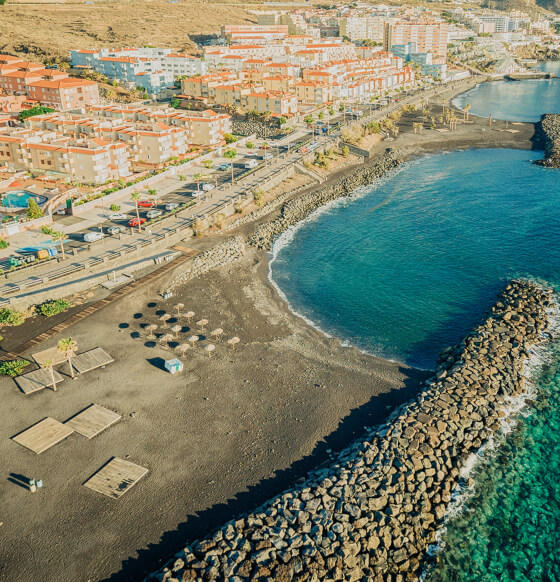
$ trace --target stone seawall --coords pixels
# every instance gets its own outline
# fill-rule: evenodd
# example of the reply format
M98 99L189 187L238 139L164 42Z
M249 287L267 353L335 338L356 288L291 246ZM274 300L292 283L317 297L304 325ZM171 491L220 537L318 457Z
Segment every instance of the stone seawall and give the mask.
M221 243L199 254L193 259L191 267L186 269L173 279L166 289L171 291L183 284L212 270L232 263L241 258L245 253L246 249L244 239L240 236L232 236Z
M560 168L560 114L545 114L537 125L536 132L539 139L543 144L545 148L545 157L541 160L534 162L547 167Z
M397 152L390 149L381 159L370 165L360 167L353 173L341 178L319 190L301 196L287 202L283 206L279 217L258 227L248 241L250 245L260 249L270 249L275 239L287 229L304 219L317 209L334 200L344 197L349 197L359 187L370 184L400 164Z
M470 453L478 449L499 428L510 398L524 392L526 360L532 347L545 341L553 301L552 292L524 280L508 284L485 319L459 345L443 351L435 374L415 400L395 410L385 425L370 430L330 464L311 472L304 483L273 498L254 512L231 521L206 538L186 546L166 568L150 576L148 580L189 581L225 580L235 582L254 580L290 582L349 581L399 582L418 580L429 544L434 542L454 490L460 483L460 471Z

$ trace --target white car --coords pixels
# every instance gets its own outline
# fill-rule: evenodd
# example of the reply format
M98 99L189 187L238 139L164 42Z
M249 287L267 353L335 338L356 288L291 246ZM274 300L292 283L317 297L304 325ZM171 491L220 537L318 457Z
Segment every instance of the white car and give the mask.
M160 210L155 209L147 212L146 216L148 219L152 219L158 217L162 215L162 211Z
M264 153L262 157L263 160L269 160L273 158L273 154L269 153Z
M175 203L169 203L165 205L165 209L168 211L171 211L176 209L177 207L178 209L179 204Z
M89 243L97 241L103 239L106 235L100 232L90 232L85 234L84 234L83 238L84 242L88 242Z
M215 188L215 185L210 183L203 183L201 186L202 190L205 191L209 191Z
M109 215L109 219L115 221L119 220L123 220L127 219L127 215L122 213L113 213Z
M202 191L193 191L192 193L191 191L191 196L196 198L201 196L205 193Z

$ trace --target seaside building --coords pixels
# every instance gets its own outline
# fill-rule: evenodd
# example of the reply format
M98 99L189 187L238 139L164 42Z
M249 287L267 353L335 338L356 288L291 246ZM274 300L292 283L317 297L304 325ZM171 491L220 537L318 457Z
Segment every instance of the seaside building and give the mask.
M99 104L99 92L97 83L83 79L72 77L61 71L53 69L47 69L41 64L29 62L7 55L0 55L0 89L7 95L25 96L32 102L59 110L76 109Z
M395 45L408 45L408 43L415 43L418 51L422 53L432 53L434 56L446 58L447 51L449 26L444 22L430 22L398 21L396 22L386 22L384 30L384 46L385 50L390 50Z
M144 89L150 95L161 96L169 90L174 88L176 79L180 77L204 74L206 70L206 64L199 58L183 53L176 52L172 49L145 47L140 48L124 48L117 50L105 49L88 49L71 51L71 63L73 67L81 69L91 69L98 72L130 89L140 87Z

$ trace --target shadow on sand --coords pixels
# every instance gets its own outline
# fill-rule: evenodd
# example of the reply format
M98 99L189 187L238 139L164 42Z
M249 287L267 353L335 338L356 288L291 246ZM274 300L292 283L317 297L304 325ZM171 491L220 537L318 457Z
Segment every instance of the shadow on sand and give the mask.
M293 486L310 471L330 462L327 450L340 451L356 440L363 431L364 426L373 426L382 422L393 408L411 399L420 389L422 383L431 376L433 372L399 368L406 377L403 388L375 396L366 404L351 411L339 424L338 428L323 440L318 442L311 454L295 462L288 468L277 471L273 477L265 479L225 502L198 511L196 515L191 515L175 529L164 533L158 542L138 551L138 557L131 557L123 561L121 570L104 579L102 582L127 582L131 580L140 580L166 563L189 542L211 533L215 529L236 516L253 510L270 498ZM159 368L158 359L163 364L162 358L154 358L148 361Z

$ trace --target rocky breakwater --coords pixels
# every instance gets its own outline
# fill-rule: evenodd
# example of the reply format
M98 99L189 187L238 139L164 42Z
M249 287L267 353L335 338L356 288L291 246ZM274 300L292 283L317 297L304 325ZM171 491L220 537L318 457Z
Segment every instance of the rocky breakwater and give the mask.
M517 281L507 285L485 320L468 335L462 343L443 351L434 376L415 400L395 410L385 425L369 431L331 463L312 472L304 483L272 499L253 513L231 521L211 535L184 548L166 568L151 576L150 580L189 581L225 580L235 582L250 580L297 582L358 581L399 582L418 580L426 558L428 546L434 542L455 489L461 483L460 472L467 458L501 427L510 399L524 391L526 362L532 348L545 340L553 298L551 292L528 282Z
M177 275L168 286L166 290L171 291L180 285L185 283L208 272L213 269L228 265L242 258L246 251L244 239L240 236L232 236L221 243L195 256L190 266Z
M545 148L545 157L541 160L534 162L547 167L560 168L560 114L545 114L537 125L537 136L540 142L542 142Z
M397 152L390 149L382 158L369 165L362 166L350 175L345 176L322 188L289 201L282 206L279 217L258 227L248 241L250 245L262 249L270 249L275 239L283 232L307 217L317 209L326 204L339 198L351 196L358 188L372 183L377 179L398 166L401 162Z

